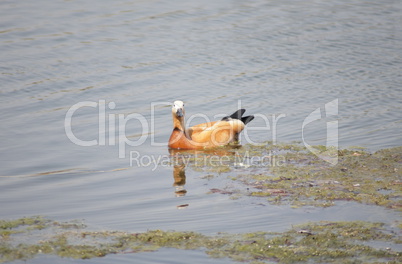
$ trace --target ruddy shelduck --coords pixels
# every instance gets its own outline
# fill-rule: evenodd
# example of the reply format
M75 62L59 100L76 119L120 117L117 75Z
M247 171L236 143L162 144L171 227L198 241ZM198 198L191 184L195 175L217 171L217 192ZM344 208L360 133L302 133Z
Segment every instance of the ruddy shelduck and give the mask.
M237 110L236 112L229 116L227 116L218 121L199 124L186 129L184 119L185 113L183 101L175 101L172 108L173 124L173 130L169 140L168 148L175 149L204 149L222 146L238 141L239 133L244 129L246 124L253 120L255 116L248 116L242 117L245 111L244 109Z

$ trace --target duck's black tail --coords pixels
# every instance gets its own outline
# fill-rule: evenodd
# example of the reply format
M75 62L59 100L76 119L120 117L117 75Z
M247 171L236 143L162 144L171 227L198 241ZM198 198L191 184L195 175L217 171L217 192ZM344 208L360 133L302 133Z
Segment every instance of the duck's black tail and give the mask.
M240 109L236 111L236 112L229 116L224 117L222 120L227 120L225 121L232 119L238 119L242 121L245 125L247 124L254 119L254 116L248 116L242 117L246 110L244 109Z

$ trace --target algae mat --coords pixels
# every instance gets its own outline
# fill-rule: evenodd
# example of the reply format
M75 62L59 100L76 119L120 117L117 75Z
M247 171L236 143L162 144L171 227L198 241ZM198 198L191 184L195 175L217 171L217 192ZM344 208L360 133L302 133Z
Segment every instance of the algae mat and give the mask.
M211 257L216 258L229 257L235 261L259 263L275 262L286 263L308 262L317 263L328 262L339 263L363 263L368 261L390 263L400 263L402 259L402 252L395 250L391 247L379 248L376 243L386 242L390 245L397 245L402 243L401 231L400 227L389 228L380 223L356 222L327 222L309 223L295 227L283 233L263 232L240 234L221 234L214 236L207 236L199 233L152 230L141 233L131 233L115 231L87 231L84 224L77 222L62 223L39 217L33 217L14 220L1 220L0 225L1 238L0 249L0 262L6 262L16 260L26 260L34 257L38 254L50 254L62 257L86 259L101 257L111 254L122 254L155 251L164 247L185 250L202 250Z
M402 210L402 147L380 150L374 153L367 152L357 147L349 149L338 150L314 145L315 155L300 144L272 144L272 142L267 142L259 145L246 145L242 147L226 151L226 158L216 159L216 155L195 153L191 162L186 161L186 165L196 170L202 170L208 173L210 178L217 174L227 174L229 179L243 184L243 188L233 190L227 189L221 192L225 194L244 195L262 197L266 197L267 202L278 204L290 204L295 207L310 205L326 207L334 205L336 201L352 201L367 204L381 206L400 211ZM326 161L324 156L316 153L338 158L336 166ZM176 163L183 163L181 157L176 154ZM181 152L183 156L187 152ZM220 192L218 189L212 192Z

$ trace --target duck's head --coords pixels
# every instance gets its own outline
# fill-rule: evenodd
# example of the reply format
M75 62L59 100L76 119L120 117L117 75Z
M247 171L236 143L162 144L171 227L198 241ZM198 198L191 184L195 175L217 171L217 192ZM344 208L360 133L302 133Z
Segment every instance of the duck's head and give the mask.
M184 109L184 103L181 101L175 101L173 104L172 110L172 114L178 118L180 118L184 117L185 112Z

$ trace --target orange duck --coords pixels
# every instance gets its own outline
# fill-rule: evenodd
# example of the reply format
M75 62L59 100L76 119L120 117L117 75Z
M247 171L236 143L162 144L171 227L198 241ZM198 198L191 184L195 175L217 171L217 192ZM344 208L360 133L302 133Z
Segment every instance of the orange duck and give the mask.
M168 148L175 149L201 149L212 148L226 145L233 142L238 141L238 134L244 129L246 124L253 120L255 116L248 116L242 117L245 111L244 109L237 110L236 112L229 116L224 117L223 120L199 124L186 129L185 127L184 118L185 113L184 108L184 103L181 101L175 101L172 108L173 122L173 130L169 140Z

